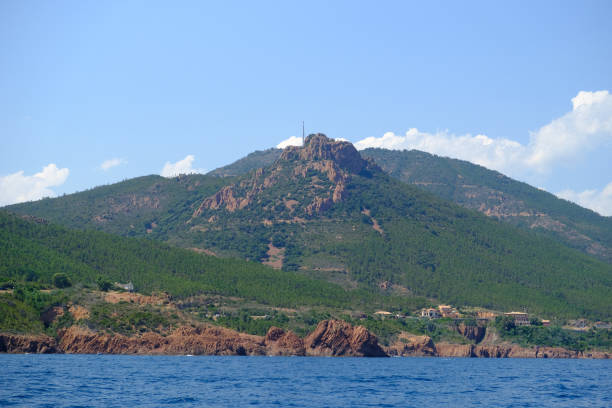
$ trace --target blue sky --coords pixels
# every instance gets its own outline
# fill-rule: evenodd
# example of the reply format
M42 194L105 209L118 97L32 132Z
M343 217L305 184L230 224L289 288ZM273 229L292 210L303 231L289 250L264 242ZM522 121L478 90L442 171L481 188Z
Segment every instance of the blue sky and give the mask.
M0 205L55 194L68 193L141 175L174 170L206 171L229 163L251 152L271 147L301 132L302 119L308 132L322 132L331 137L347 139L362 147L415 148L474 161L612 216L612 32L612 1L548 2L359 2L355 1L287 2L21 1L0 1Z

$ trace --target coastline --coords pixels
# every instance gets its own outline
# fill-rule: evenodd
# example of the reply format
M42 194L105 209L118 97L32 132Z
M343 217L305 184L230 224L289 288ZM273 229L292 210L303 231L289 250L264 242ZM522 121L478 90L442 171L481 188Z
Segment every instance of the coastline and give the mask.
M180 327L166 337L154 332L145 332L138 336L129 337L118 334L97 333L83 327L75 326L59 331L57 339L43 334L14 334L0 333L0 353L77 354L171 355L299 356L376 357L446 357L481 358L552 358L575 359L612 359L612 353L603 351L574 351L559 347L548 347L538 346L527 348L511 343L489 345L469 344L457 344L444 342L434 343L430 337L407 335L396 342L387 346L380 345L376 337L362 326L353 327L348 323L336 320L326 320L320 322L314 331L302 339L292 332L275 327L270 328L265 337L241 333L230 329L215 326L197 327Z

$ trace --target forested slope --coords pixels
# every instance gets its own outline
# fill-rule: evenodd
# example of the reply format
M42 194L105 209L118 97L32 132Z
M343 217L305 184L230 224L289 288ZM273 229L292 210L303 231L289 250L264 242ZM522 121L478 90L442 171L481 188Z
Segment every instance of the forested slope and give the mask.
M363 290L347 291L336 285L295 274L272 269L255 262L215 257L169 246L152 240L122 237L95 231L85 231L73 230L39 221L29 221L0 210L0 282L38 282L44 285L51 285L53 274L65 273L73 283L95 285L98 276L113 282L133 282L139 292L166 291L173 296L184 297L202 293L235 296L272 305L294 307L302 305L317 305L331 307L349 307L369 309L392 305L403 308L412 308L424 304L424 299L384 296Z

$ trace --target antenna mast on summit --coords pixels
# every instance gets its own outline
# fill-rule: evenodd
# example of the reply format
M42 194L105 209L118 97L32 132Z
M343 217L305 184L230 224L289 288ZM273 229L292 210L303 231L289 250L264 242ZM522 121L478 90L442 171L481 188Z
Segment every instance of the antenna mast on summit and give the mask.
M302 140L304 146L305 138L304 125L304 121L302 121Z

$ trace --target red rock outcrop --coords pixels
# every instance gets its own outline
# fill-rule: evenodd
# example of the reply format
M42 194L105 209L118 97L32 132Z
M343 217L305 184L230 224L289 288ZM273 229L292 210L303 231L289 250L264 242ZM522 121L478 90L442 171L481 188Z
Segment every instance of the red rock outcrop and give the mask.
M526 348L513 344L489 345L460 345L441 342L435 346L437 356L444 357L469 357L492 358L585 358L608 359L612 357L610 353L597 351L587 352L573 351L558 347L540 347Z
M391 356L436 356L436 348L431 338L427 336L417 336L406 333L401 333L398 337L397 341L384 349L386 353Z
M293 146L287 147L281 155L280 160L329 161L335 162L340 167L347 170L352 173L359 173L367 165L367 161L363 159L356 149L351 143L343 141L335 141L326 137L324 134L319 133L309 135L306 139L303 147Z
M224 187L215 194L205 199L193 213L192 218L198 217L208 210L215 210L224 209L231 212L245 208L258 199L259 195L274 185L287 181L287 177L296 180L307 178L312 173L324 174L332 186L323 186L319 182L318 176L311 179L311 183L308 187L308 200L301 203L295 202L302 211L310 215L321 213L331 208L333 204L343 201L347 195L347 188L351 175L360 173L367 168L373 169L378 167L372 162L363 159L351 143L330 139L322 134L314 134L307 137L303 146L290 146L285 149L274 166L258 169L238 183ZM285 171L288 167L291 171L288 177ZM291 206L291 212L297 209Z
M180 327L166 337L153 332L148 332L132 337L95 332L79 326L73 326L58 333L59 341L44 335L0 334L0 352L11 353L146 354L238 355L357 356L371 357L398 356L478 357L485 358L582 358L611 359L611 353L599 351L578 352L556 347L540 347L526 348L513 344L484 345L440 343L434 344L429 336L415 336L408 333L401 333L396 342L383 349L378 343L377 338L362 326L354 327L345 321L327 320L320 322L314 331L303 340L292 332L275 327L270 328L265 337L245 334L229 329L215 326L201 327Z
M264 341L267 351L267 355L286 356L305 356L305 350L304 341L291 331L286 332L282 329L277 327L271 327L265 337Z
M55 339L44 335L29 335L7 334L0 334L0 352L5 353L38 353L42 354L49 353L53 353L57 352L57 345Z
M188 327L181 327L175 330L171 335L164 337L156 333L149 332L137 337L128 337L121 335L111 335L93 332L83 328L74 326L60 333L59 350L69 353L145 354L162 354L225 355L266 355L266 350L262 337L239 333L233 330L217 327L194 328Z
M470 340L474 341L477 343L481 342L485 336L486 332L486 327L476 326L465 325L464 323L460 323L457 327L458 333Z
M315 356L336 356L381 357L388 356L379 345L376 336L369 332L365 327L361 326L354 327L347 322L335 320L320 321L315 330L304 339L304 343L306 350L306 355Z

